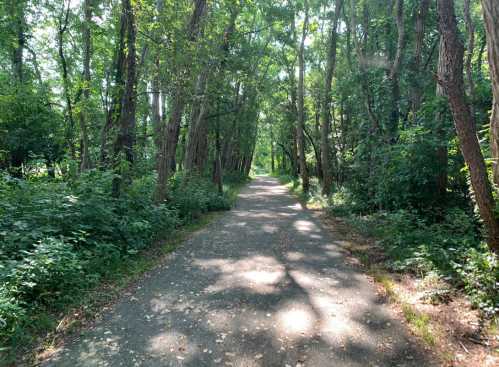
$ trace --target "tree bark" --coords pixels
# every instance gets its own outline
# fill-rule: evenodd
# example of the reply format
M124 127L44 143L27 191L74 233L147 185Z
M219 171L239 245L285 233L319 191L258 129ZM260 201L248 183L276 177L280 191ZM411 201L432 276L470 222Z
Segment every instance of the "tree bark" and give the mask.
M482 0L482 5L486 31L487 48L488 52L488 57L492 82L493 102L490 124L491 147L493 162L493 175L495 184L499 186L499 3L495 0Z
M448 98L453 117L461 151L470 171L471 183L479 211L488 233L488 242L490 249L499 254L499 223L494 212L495 204L484 160L476 133L469 106L466 101L463 73L463 65L464 47L459 37L453 0L439 0L437 6L442 44L442 55L444 59L438 77L438 81L442 86Z
M343 0L336 0L336 5L329 38L328 53L328 57L326 63L326 70L324 88L324 92L321 116L321 152L322 174L323 178L322 183L322 191L323 195L329 195L331 192L331 188L333 180L333 176L331 171L330 156L330 147L329 136L331 128L331 105L332 97L331 93L332 89L332 82L336 64L337 42L337 31Z
M304 53L305 49L305 40L307 35L308 29L309 15L308 0L304 0L304 4L305 10L301 41L298 53L299 69L298 92L298 116L297 133L298 155L303 192L307 193L309 190L309 180L306 162L305 149L305 140L304 136L305 120L304 99L305 85L304 87L305 65Z

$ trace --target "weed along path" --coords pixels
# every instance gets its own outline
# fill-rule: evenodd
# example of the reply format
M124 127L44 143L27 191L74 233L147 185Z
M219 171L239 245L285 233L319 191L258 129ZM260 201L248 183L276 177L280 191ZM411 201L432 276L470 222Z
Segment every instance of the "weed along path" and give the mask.
M355 366L434 366L430 354L421 349L376 293L375 288L359 270L347 262L334 238L322 228L320 223L307 211L274 178L258 177L241 192L235 208L185 242L168 260L140 282L134 290L127 294L90 329L64 347L41 365L66 367L89 366L238 366L242 367Z

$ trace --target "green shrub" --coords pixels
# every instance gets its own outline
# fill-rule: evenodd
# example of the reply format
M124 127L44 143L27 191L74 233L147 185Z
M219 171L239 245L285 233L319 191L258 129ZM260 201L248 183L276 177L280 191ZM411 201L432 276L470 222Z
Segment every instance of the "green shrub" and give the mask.
M209 211L222 210L226 210L230 209L230 200L224 195L220 195L212 183L205 178L196 176L188 176L181 174L177 174L171 182L168 205L173 208L178 212L180 218L185 222L190 222L198 218L201 214Z
M156 180L154 174L136 178L128 185L119 198L111 196L114 173L105 171L91 170L67 181L41 179L23 180L13 178L7 174L0 175L0 340L10 339L12 344L32 322L34 315L46 312L50 313L78 300L82 291L96 285L101 278L111 274L115 268L127 258L131 258L141 249L151 245L158 238L167 236L177 227L198 217L208 211L230 209L230 203L226 195L219 195L210 181L203 178L189 179L178 175L171 181L168 190L171 198L161 205L154 204L152 199Z
M473 215L458 208L448 208L444 217L436 220L440 216L434 213L405 210L400 210L388 212L382 211L362 216L355 214L358 208L355 203L355 197L346 192L338 192L330 198L329 212L334 215L343 215L347 217L350 224L363 234L376 237L388 258L385 265L395 271L414 273L422 277L432 273L463 289L473 304L488 315L496 314L499 310L499 266L497 256L489 251L487 245L483 243L477 230L477 224Z

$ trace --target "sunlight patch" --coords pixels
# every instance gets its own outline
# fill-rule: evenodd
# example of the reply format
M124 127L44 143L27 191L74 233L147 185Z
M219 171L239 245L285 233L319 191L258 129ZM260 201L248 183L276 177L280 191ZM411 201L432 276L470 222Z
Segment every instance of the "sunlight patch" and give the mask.
M298 337L312 333L316 319L316 318L311 308L302 304L295 304L286 307L278 312L277 314L278 332L292 337Z
M298 231L305 232L309 232L316 231L318 230L316 225L313 222L305 220L296 220L293 225Z
M275 271L257 270L245 272L241 275L251 282L257 284L268 285L272 285L276 284L281 280L284 275L284 271Z

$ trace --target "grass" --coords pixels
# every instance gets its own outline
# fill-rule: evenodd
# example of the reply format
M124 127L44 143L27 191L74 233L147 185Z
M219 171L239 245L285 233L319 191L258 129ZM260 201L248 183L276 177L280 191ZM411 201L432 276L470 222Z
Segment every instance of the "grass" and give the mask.
M430 317L423 313L417 312L414 307L407 303L402 303L402 310L404 317L411 328L415 334L419 336L427 345L431 346L435 346L436 342L435 336L432 330Z
M221 216L224 212L208 212L200 217L195 221L176 229L169 238L158 241L152 246L137 253L133 258L129 258L115 266L112 271L99 285L85 293L76 304L69 304L59 314L47 313L40 313L32 316L32 327L25 339L23 337L23 347L16 353L21 360L26 363L33 363L36 359L36 355L43 351L49 351L61 343L65 336L78 333L82 334L83 327L98 317L103 308L114 303L125 290L130 287L147 273L163 262L169 254L176 250L185 240ZM224 189L231 203L234 204L241 189L245 186L246 182L240 182L236 184L225 185ZM0 359L0 366L10 366L17 365L20 361Z

